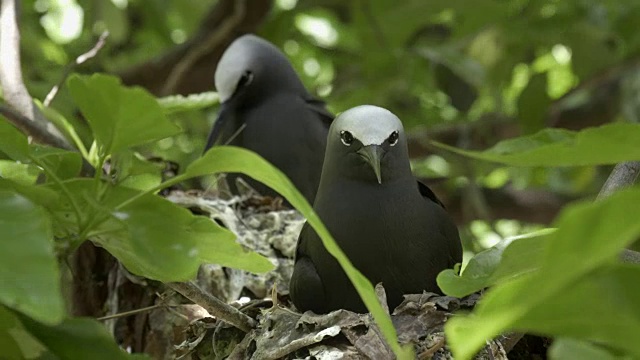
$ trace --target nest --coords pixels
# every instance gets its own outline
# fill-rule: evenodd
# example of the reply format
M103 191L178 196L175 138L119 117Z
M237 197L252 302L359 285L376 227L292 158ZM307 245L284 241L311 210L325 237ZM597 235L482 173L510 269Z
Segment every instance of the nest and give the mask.
M292 273L297 239L305 220L297 211L284 208L279 200L252 195L247 195L228 199L208 198L201 193L174 191L166 196L170 201L190 209L195 213L207 216L235 233L240 244L269 258L277 268L267 274L252 274L241 270L225 268L217 265L202 265L197 282L206 291L231 304L258 321L258 326L247 334L223 322L204 315L193 317L184 330L184 341L175 347L177 358L195 359L394 359L393 354L370 314L357 314L343 309L319 316L310 312L299 314L288 299L288 283ZM401 344L412 344L419 359L452 359L451 354L445 342L444 325L454 311L471 310L479 297L477 293L462 299L429 293L405 295L405 301L390 313ZM506 352L499 338L488 343L476 359L507 359ZM387 304L383 289L380 285L376 287L381 303Z

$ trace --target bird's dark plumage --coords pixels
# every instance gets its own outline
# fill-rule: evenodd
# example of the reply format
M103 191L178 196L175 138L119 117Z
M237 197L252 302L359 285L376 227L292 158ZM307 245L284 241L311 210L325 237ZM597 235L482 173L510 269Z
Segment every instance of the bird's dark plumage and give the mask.
M320 177L325 149L327 132L333 118L332 114L325 108L325 104L308 93L284 54L272 44L254 35L245 35L235 40L224 53L216 69L215 78L216 87L222 103L218 117L208 138L205 151L215 144L229 144L246 148L259 154L286 174L308 201L313 202ZM275 192L263 185L250 179L246 179L258 192L274 196ZM234 180L237 175L232 175L229 182L232 192L237 193Z
M351 261L373 284L382 282L386 290L389 307L394 309L402 300L403 293L440 292L436 282L437 273L462 261L462 248L456 227L433 192L425 185L417 182L411 172L405 135L400 120L386 109L372 106L360 106L349 110L338 116L329 130L324 166L314 208L335 239ZM326 250L314 230L306 223L299 238L294 270L290 285L291 297L297 308L322 313L341 308L364 313L366 308L338 263ZM379 171L375 170L375 162L379 162Z

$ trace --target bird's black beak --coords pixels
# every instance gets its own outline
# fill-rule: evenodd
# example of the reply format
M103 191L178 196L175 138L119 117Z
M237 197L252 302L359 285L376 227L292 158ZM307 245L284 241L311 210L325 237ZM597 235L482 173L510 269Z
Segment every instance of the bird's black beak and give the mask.
M367 145L360 148L357 152L360 156L364 158L367 163L371 166L376 176L378 183L382 185L381 172L381 160L384 150L381 145Z

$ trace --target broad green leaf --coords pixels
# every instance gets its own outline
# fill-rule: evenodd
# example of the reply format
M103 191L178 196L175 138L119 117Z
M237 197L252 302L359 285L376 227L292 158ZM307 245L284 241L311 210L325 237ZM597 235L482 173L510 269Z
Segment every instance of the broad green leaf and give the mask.
M33 359L37 358L46 351L43 345L38 342L22 325L20 321L13 312L0 304L0 349L2 358L10 360Z
M0 178L11 180L21 184L28 185L33 185L36 181L38 176L41 172L38 168L30 164L26 164L10 160L0 160Z
M626 359L631 360L631 357L617 356L606 349L585 341L581 341L569 338L562 338L554 340L548 352L549 359L554 360L582 360L586 359L593 360L621 360Z
M58 205L60 198L58 193L46 187L34 185L29 185L21 183L0 178L0 189L10 189L24 196L34 203L45 207L46 208L52 208Z
M27 162L29 161L29 151L27 137L7 121L2 119L0 122L0 151L4 153L16 161Z
M10 307L48 324L55 324L62 320L65 312L60 286L60 278L58 266L53 247L53 238L50 219L45 211L25 197L8 188L2 187L0 193L0 252L0 302Z
M104 154L111 154L130 147L139 145L171 136L179 132L179 128L168 120L155 98L143 89L138 87L127 88L123 86L118 78L102 74L95 74L91 76L72 75L67 82L71 94L89 123L96 139Z
M469 262L460 276L454 270L448 269L441 272L437 277L438 284L445 294L458 297L463 297L480 290L505 280L515 278L539 268L542 261L541 256L544 249L546 239L545 235L550 233L551 229L547 229L505 240L493 247L476 254Z
M188 96L176 95L156 99L160 105L167 114L204 109L216 104L219 103L219 95L215 92L203 92L205 93L193 94Z
M470 316L451 318L446 326L447 338L457 359L470 359L475 352L483 346L484 342L480 342L479 338L501 327L505 322L509 322L509 328L557 337L570 337L583 340L593 341L622 350L636 358L640 357L640 344L637 340L637 335L640 330L640 288L636 287L640 272L640 266L611 264L585 275L569 283L561 290L539 303L526 302L526 298L543 289L540 282L533 285L532 279L540 280L540 276L533 275L524 277L505 284L495 291L487 295ZM496 310L499 305L502 309Z
M640 124L618 123L613 123L598 127L588 128L578 132L551 128L545 129L533 135L502 141L490 149L483 151L473 151L460 149L433 141L434 145L461 155L477 159L516 166L576 166L614 164L621 162L640 160L640 149L637 145L640 141Z
M31 148L31 155L34 161L46 167L46 169L54 173L60 180L65 180L79 175L82 164L82 158L80 153L47 146L33 145Z
M230 146L213 147L202 157L193 162L186 170L184 176L189 177L202 176L217 173L243 173L261 182L275 190L279 193L304 215L309 223L319 235L328 251L340 264L355 287L368 309L372 314L389 344L400 359L412 358L412 349L399 347L395 330L389 317L378 301L372 285L352 264L336 243L311 206L284 174L258 155L248 150Z
M213 263L254 272L263 272L271 270L273 266L267 259L253 252L245 251L240 244L235 242L235 235L209 219L194 215L189 211L161 197L151 194L142 195L139 191L125 187L108 185L99 191L103 196L97 197L94 182L88 179L79 179L64 183L82 208L83 215L89 219L100 219L88 233L89 238L106 249L126 266L132 272L153 279L165 282L184 281L194 278L201 263ZM117 209L122 204L137 196L140 197ZM66 207L60 211L69 211Z
M525 133L528 134L538 131L544 128L547 117L547 113L551 100L547 93L547 73L534 74L518 98L518 117Z
M470 316L454 318L446 326L449 341L457 357L466 359L483 346L485 340L507 330L512 329L540 331L560 336L565 335L575 337L573 333L567 333L558 321L549 321L550 328L543 329L536 323L526 322L531 318L530 314L535 313L538 318L542 318L539 309L555 309L557 302L571 295L567 290L589 274L615 261L618 253L640 236L640 224L635 217L628 215L637 213L640 202L640 189L634 188L618 192L603 200L595 203L579 203L566 207L555 222L556 232L548 235L541 257L540 268L511 281L499 284L487 292L482 301ZM587 298L572 298L574 308L580 309ZM572 313L576 318L572 321L584 321L584 314L590 314L587 310L578 314ZM619 307L616 311L621 314L628 310ZM628 349L618 342L610 343ZM640 346L638 341L632 346Z
M24 327L44 345L46 346L50 353L60 359L76 360L84 360L88 359L97 360L111 360L141 358L139 355L134 356L127 353L118 347L114 340L107 331L104 325L92 319L84 318L70 318L55 326L46 325L38 322L25 316L19 316Z

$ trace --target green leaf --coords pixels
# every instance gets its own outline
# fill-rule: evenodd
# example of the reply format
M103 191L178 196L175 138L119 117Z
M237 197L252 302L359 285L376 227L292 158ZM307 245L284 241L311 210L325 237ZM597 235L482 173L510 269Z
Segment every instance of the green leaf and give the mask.
M34 203L45 207L46 208L51 208L56 206L60 200L59 194L52 190L42 186L28 185L21 183L0 178L0 189L10 189L24 196Z
M0 304L0 348L2 352L2 358L8 360L35 359L42 355L47 349L35 339L22 325L20 321L13 312Z
M53 172L60 180L65 180L79 175L82 164L82 158L80 153L47 146L35 145L31 147L31 155L34 161L45 166L47 170Z
M475 352L483 346L484 342L480 342L479 338L509 322L509 328L552 336L573 338L592 341L624 351L635 358L640 357L640 344L637 340L637 335L640 330L640 288L636 287L640 272L640 266L613 264L589 273L564 285L563 289L546 298L544 302L533 304L525 298L544 289L539 281L534 285L531 280L540 280L540 276L527 276L501 286L499 290L487 295L474 311L475 315L453 318L445 325L446 333L456 359L470 359ZM497 310L497 306L501 306L501 311Z
M525 133L528 134L538 131L544 128L548 110L551 100L547 92L547 73L540 73L532 76L527 85L518 98L518 117Z
M171 136L179 132L179 128L168 120L155 98L143 89L138 87L127 88L123 86L118 78L102 74L94 74L90 76L73 75L68 79L67 84L71 94L89 123L96 139L104 154L111 154L130 147L139 145Z
M204 109L219 103L219 95L215 92L203 92L205 93L193 94L186 96L178 95L174 95L157 99L158 102L163 109L167 114Z
M73 125L59 112L55 109L49 106L45 106L38 100L34 98L34 102L47 118L49 120L59 129L63 131L68 139L72 140L75 145L78 149L84 158L88 159L88 154L87 150L85 146Z
M632 359L629 357L616 356L604 348L598 346L588 342L567 338L562 338L558 339L555 339L549 350L548 355L551 360L581 360L585 359L596 360L613 360Z
M50 219L45 211L25 197L3 186L0 190L0 242L2 246L0 253L0 301L8 306L24 313L42 322L54 324L62 320L65 312L60 286L60 276L57 262L53 249L53 238Z
M18 162L10 160L0 160L0 178L11 180L21 184L28 185L33 185L36 181L38 176L41 172L38 168L32 165Z
M24 162L29 162L29 153L28 142L26 136L7 121L0 121L0 150L10 157L14 160Z
M194 215L189 211L161 197L151 194L143 194L137 190L124 187L107 185L98 192L103 195L97 196L94 181L87 179L79 179L64 183L82 208L84 216L89 219L99 219L88 233L88 237L106 249L126 266L132 272L153 279L165 282L184 281L194 278L200 265L204 263L213 263L254 272L265 272L271 270L273 266L270 261L254 252L245 251L240 244L235 242L235 235L209 219ZM127 201L128 205L117 208ZM59 211L69 211L65 208Z
M496 245L475 255L469 262L461 275L457 275L455 271L451 269L444 270L438 275L437 282L442 291L447 295L458 297L463 297L507 279L512 279L537 269L542 261L541 256L545 245L546 237L553 229L546 229L522 236L507 239Z
M112 165L115 169L114 173L118 184L127 187L144 191L154 189L159 186L162 181L162 177L161 173L163 166L161 164L148 161L132 151L122 151L112 156L111 161Z
M640 236L640 224L635 217L628 215L637 213L640 202L640 189L635 188L618 192L603 200L595 203L579 203L566 207L555 222L558 231L548 235L542 255L539 269L498 285L488 291L471 316L460 317L450 320L446 327L448 339L457 358L467 359L483 346L485 340L509 329L528 330L554 335L593 339L585 336L596 336L612 345L640 354L640 343L636 341L625 345L621 340L610 339L599 333L579 333L594 328L609 329L608 324L615 324L628 333L633 329L640 332L640 321L637 328L634 322L638 320L631 309L623 303L619 305L611 304L614 314L606 312L607 316L630 317L619 325L616 320L594 317L594 321L600 321L601 325L589 327L582 325L594 315L586 308L597 306L590 303L592 299L601 309L607 307L600 302L623 301L624 296L636 296L636 293L629 293L626 289L639 288L635 286L620 287L619 281L640 268L625 269L613 272L620 276L620 280L613 280L607 266L615 260L618 253ZM596 278L594 272L607 278L613 284L605 289L604 282L593 283L585 282L589 277ZM544 310L561 317L562 321L542 314ZM556 309L562 309L565 315L557 314ZM594 294L607 294L599 298ZM570 312L568 303L575 310ZM588 291L595 291L587 296ZM568 291L573 287L575 292Z
M329 253L336 258L363 300L367 308L371 313L394 352L401 359L408 359L413 357L411 348L401 348L397 341L397 335L389 317L378 301L371 283L352 264L336 243L311 206L284 174L257 154L245 149L229 146L213 147L202 157L193 162L185 171L184 177L195 177L218 173L243 173L263 183L278 192L303 214L322 240Z
M49 351L59 359L78 360L92 359L93 360L111 360L140 358L140 355L135 356L127 354L126 352L118 347L114 340L108 333L104 325L92 319L82 318L70 318L57 325L53 326L42 324L25 316L20 316L20 320L25 328L43 344L46 346Z
M551 128L545 129L533 135L502 141L490 149L483 151L473 151L460 149L433 141L434 145L458 154L477 159L516 166L577 166L615 164L620 162L640 160L640 149L637 145L640 141L640 124L618 123L613 123L598 127L588 128L578 132Z

